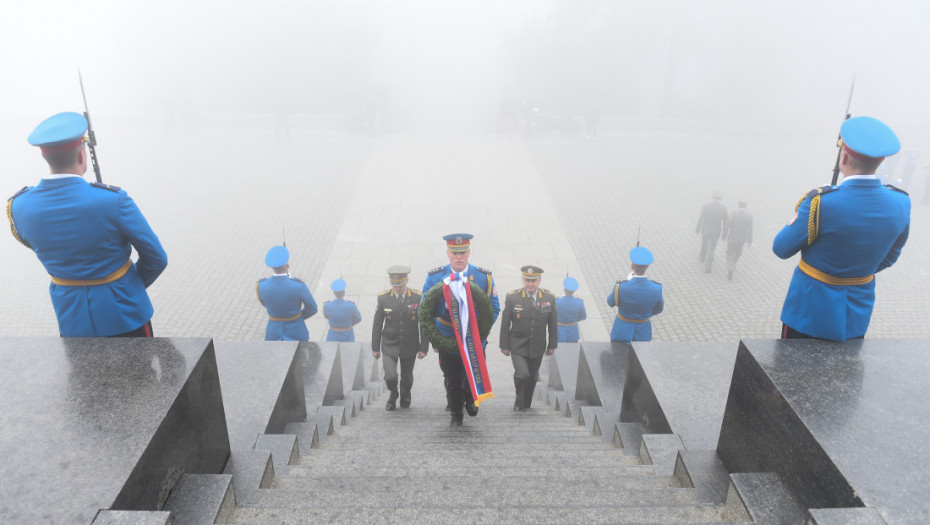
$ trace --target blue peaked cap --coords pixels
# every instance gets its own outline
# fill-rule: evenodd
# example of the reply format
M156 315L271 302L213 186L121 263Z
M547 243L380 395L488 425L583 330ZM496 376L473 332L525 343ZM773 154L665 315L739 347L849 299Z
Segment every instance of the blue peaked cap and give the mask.
M332 292L341 292L345 290L347 286L346 281L340 278L332 282L331 286Z
M566 290L574 292L579 288L579 283L575 278L571 277L566 277L563 282L563 286Z
M273 246L267 253L265 259L265 264L270 267L273 268L284 266L289 261L289 252L285 246Z
M901 146L898 137L886 124L879 120L868 116L860 116L847 119L841 126L840 134L845 147L867 157L880 158L893 155L899 151Z
M638 246L632 249L629 254L631 260L633 264L645 266L646 265L650 265L654 260L653 254L645 247Z
M83 137L87 131L87 121L83 115L73 112L62 112L47 118L37 126L27 138L28 142L34 146L54 146L74 141Z

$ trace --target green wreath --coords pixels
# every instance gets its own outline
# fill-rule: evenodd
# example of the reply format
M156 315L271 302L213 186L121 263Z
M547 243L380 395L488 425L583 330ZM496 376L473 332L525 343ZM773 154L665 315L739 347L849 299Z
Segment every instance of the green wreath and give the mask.
M450 352L459 352L458 346L454 336L444 336L435 325L435 311L438 301L444 299L442 282L435 284L421 299L418 315L418 320L423 333L434 347L441 351ZM477 315L478 328L481 342L486 340L493 323L493 313L490 299L480 287L474 283L470 281L471 293Z

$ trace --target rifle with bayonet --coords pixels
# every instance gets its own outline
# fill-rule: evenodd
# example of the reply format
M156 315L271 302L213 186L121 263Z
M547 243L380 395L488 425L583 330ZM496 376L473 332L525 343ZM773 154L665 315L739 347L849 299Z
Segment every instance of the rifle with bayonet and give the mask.
M96 152L96 145L97 143L95 133L92 126L84 88L81 74L79 70L79 79L85 110L83 114L87 122L88 128L88 144L94 172L98 183L102 183L101 172Z
M842 151L842 138L840 133L837 140L837 149L838 147L837 155L832 177L831 185L837 185L838 177L840 170L840 165L839 167ZM853 77L849 94L845 116L844 121L849 119L851 116L849 110L855 84L855 77Z

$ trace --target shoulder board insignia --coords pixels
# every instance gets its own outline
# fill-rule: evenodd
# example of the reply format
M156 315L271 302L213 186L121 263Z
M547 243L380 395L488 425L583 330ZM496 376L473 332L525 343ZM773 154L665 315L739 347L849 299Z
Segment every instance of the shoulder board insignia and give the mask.
M889 184L885 184L884 186L892 190L900 192L906 195L908 195L908 193L904 190L894 186L894 185Z
M433 275L438 273L444 270L444 266L442 266L431 270L427 273L430 275Z
M291 279L295 281L300 283L304 283L305 282L301 279L295 277L291 277Z
M421 291L413 289L407 289L414 295L419 296L421 295Z
M539 289L539 290L542 294L547 295L554 296L554 295L550 290L546 289Z
M621 280L617 281L616 285L622 284L629 281L626 279Z
M475 269L481 272L490 275L492 272L490 270L484 269L485 268L475 266Z
M661 287L661 283L657 281L653 280L650 281L656 284L659 284Z
M268 279L267 278L267 277L260 279L256 282L259 283L260 283Z
M108 190L117 193L122 189L120 187L99 182L94 182L90 184L95 187Z
M22 194L32 189L34 187L30 186L25 186L20 190L9 198L8 201L11 201Z
M392 290L390 289L386 289L388 290L384 290L378 293L379 296L383 296L390 293Z
M507 295L512 295L517 294L523 291L523 288L518 288L520 289L517 289L509 291Z

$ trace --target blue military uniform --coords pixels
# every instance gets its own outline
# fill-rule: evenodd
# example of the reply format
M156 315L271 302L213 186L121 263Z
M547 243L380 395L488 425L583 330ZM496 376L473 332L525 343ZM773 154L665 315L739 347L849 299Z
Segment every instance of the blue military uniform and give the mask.
M466 371L458 353L439 351L439 363L444 375L448 405L447 410L452 411L452 426L461 426L463 403L470 416L475 416L477 412L470 387L465 382ZM500 303L490 271L467 263L464 271L468 276L469 281L475 284L489 296L493 314L492 323L497 321L500 311ZM443 300L439 300L433 314L435 318L434 324L440 333L447 337L454 336L449 310ZM470 251L470 240L474 235L461 233L442 236L450 253L464 253ZM436 284L442 283L443 279L453 273L451 263L429 271L422 292L423 297ZM482 351L486 345L487 341L482 341Z
M348 301L343 298L337 298L325 302L323 308L323 314L329 323L329 328L326 340L338 342L355 342L353 326L361 321L361 314L354 302ZM344 292L346 287L346 282L342 279L338 279L331 284L331 288L333 292Z
M309 341L309 333L304 320L317 313L318 307L305 282L286 273L276 273L270 277L262 279L256 283L256 293L259 300L267 310L269 317L266 327L265 340L270 341L290 340ZM286 266L289 256L287 249L283 246L274 246L266 256L266 265L273 268L280 268Z
M556 300L558 319L558 342L578 342L580 338L578 323L586 319L586 312L583 300L572 295L564 295ZM577 280L572 277L567 277L563 282L564 289L573 292L577 290L579 286Z
M788 327L807 336L840 341L864 336L869 324L875 297L874 274L894 264L901 252L909 234L910 200L906 192L885 186L873 175L846 176L841 185L818 188L805 195L797 206L795 218L778 233L773 242L773 252L784 260L800 252L801 258L793 274L781 313L781 320ZM846 121L840 131L846 152L876 159L896 153L900 147L892 131L879 121L866 117L856 117Z
M611 341L629 342L634 341L650 341L652 337L651 317L663 311L664 303L661 284L642 276L633 275L629 280L618 281L607 298L608 305L612 307L617 306L618 312L612 328L610 337ZM646 248L636 247L630 253L630 258L634 264L646 266L652 263L654 257Z
M475 284L487 294L491 303L493 314L493 323L498 319L500 308L500 302L494 286L493 278L490 271L483 268L468 264L466 271L470 282ZM438 302L435 325L441 334L448 337L453 336L450 314L443 300ZM452 273L451 264L431 270L428 274L423 290L423 295L435 285L442 282L444 278Z
M60 335L66 337L114 336L138 330L150 321L154 310L146 291L167 266L167 256L158 239L135 203L123 189L99 183L88 183L80 175L63 174L44 177L36 187L26 187L7 201L7 214L14 237L33 250L52 278L49 291L58 322ZM82 115L75 113L62 113L45 120L29 137L30 143L41 147L44 153L71 151L82 145L88 124ZM139 256L135 263L130 258L133 246Z

